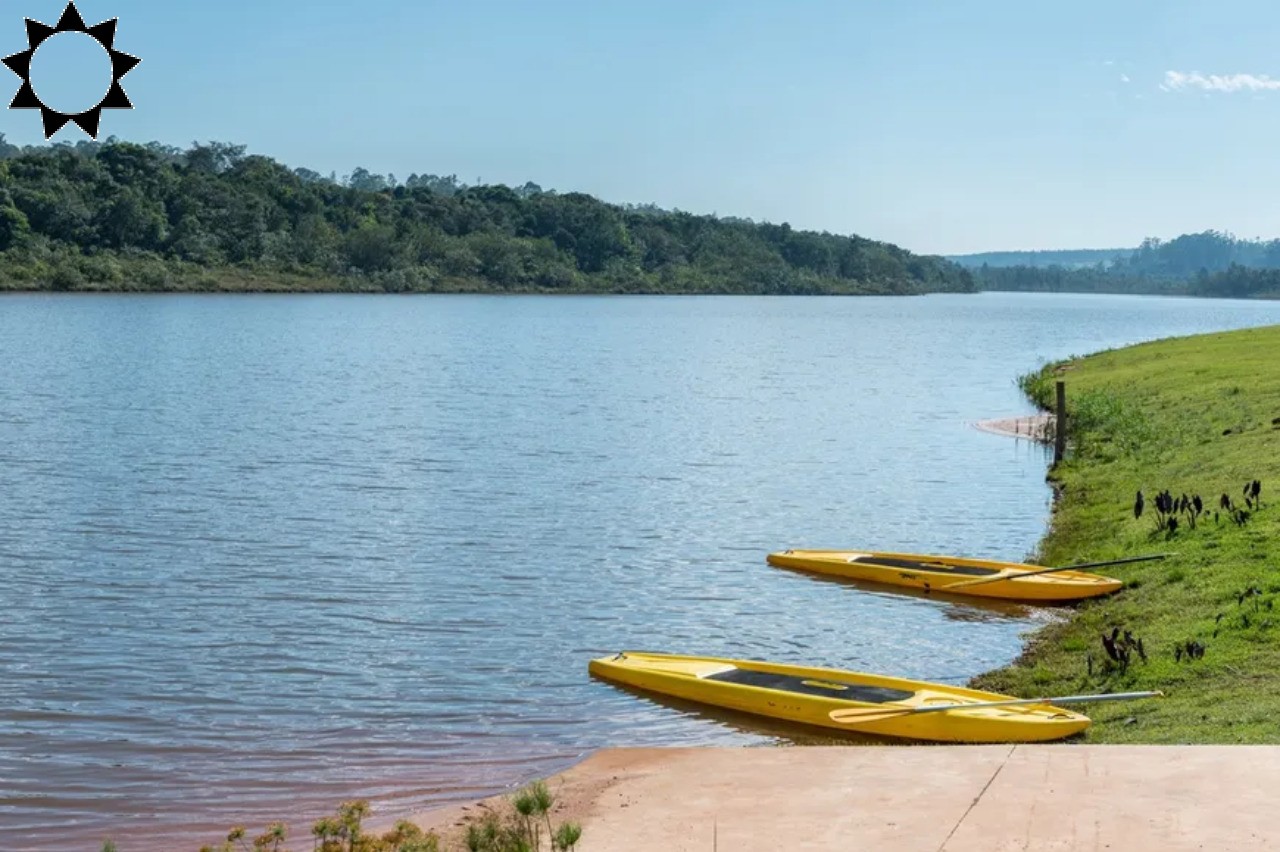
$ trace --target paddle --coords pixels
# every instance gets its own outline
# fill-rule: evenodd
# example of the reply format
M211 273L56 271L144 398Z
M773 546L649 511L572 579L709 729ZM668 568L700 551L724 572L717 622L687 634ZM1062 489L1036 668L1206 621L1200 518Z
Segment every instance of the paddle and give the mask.
M1067 571L1076 571L1118 565L1166 559L1177 554L1157 554L1144 556L1050 568L1029 572L1014 572L1004 571L997 574L978 579L948 585L940 588L942 592L1014 578L1022 578Z
M903 716L963 709L963 710L1013 706L1044 705L1129 700L1163 697L1163 693L1159 691L1037 698L1033 699L1013 699L1001 701L910 707L885 708L881 707L840 709L831 711L829 716L833 721L844 724L868 723Z

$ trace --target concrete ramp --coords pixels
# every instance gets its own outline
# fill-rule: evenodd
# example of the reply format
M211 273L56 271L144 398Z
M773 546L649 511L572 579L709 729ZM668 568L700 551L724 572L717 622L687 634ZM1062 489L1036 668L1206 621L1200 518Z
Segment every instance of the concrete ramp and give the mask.
M870 852L1066 852L1075 850L1237 852L1280 849L1280 746L1032 746L929 747L925 746L654 749L615 749L599 752L548 783L562 803L555 820L576 819L585 826L580 852L629 852L642 849L742 852L786 850L866 850ZM423 824L447 831L481 811L476 806L429 815Z

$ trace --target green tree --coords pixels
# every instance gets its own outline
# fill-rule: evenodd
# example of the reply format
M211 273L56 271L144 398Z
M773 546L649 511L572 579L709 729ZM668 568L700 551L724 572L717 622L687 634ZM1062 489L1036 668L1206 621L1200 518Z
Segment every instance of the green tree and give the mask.
M373 272L391 269L395 264L397 249L394 228L371 221L367 221L346 235L343 244L342 252L349 266L364 272Z

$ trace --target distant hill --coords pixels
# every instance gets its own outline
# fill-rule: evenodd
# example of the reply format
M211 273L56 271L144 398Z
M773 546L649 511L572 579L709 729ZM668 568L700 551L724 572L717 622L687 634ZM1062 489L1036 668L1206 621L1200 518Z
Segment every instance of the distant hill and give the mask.
M950 258L972 270L980 289L1039 292L1079 292L1280 298L1280 240L1244 240L1224 232L1208 231L1183 235L1168 241L1148 237L1138 249L1053 252L1008 252ZM1002 261L1021 257L1021 262L1010 265ZM973 265L975 260L988 257L987 261ZM1057 256L1057 262L1043 262ZM1093 261L1080 263L1092 255Z
M213 143L186 148L118 142L22 147L8 144L0 133L0 290L341 290L387 292L688 293L902 295L942 291L974 292L972 273L941 258L916 255L897 246L856 236L805 231L777 224L611 204L582 193L559 193L536 186L466 186L453 177L415 174L402 181L358 168L342 180L245 153L243 146Z
M1056 266L1070 269L1096 265L1100 263L1108 264L1119 258L1127 258L1135 249L1093 249L990 252L950 256L946 258L968 269L977 269L985 266L999 268L1022 266L1034 268L1046 268Z

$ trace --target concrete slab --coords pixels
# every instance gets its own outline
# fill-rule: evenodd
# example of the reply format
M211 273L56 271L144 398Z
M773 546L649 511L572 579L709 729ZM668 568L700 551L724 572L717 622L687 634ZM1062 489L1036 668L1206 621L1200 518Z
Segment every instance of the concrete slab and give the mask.
M554 819L580 821L585 829L579 852L628 852L639 849L700 850L889 850L893 852L1065 852L1069 850L1136 850L1238 852L1280 849L1274 806L1280 798L1280 747L1058 746L621 749L601 751L548 783L561 801ZM422 815L418 823L448 833L501 801Z
M944 848L945 852L1011 852L1015 850L1160 850L1166 852L1189 850L1219 850L1237 852L1280 849L1280 828L1276 819L1280 802L1280 748L1260 746L1021 746L1016 749Z

